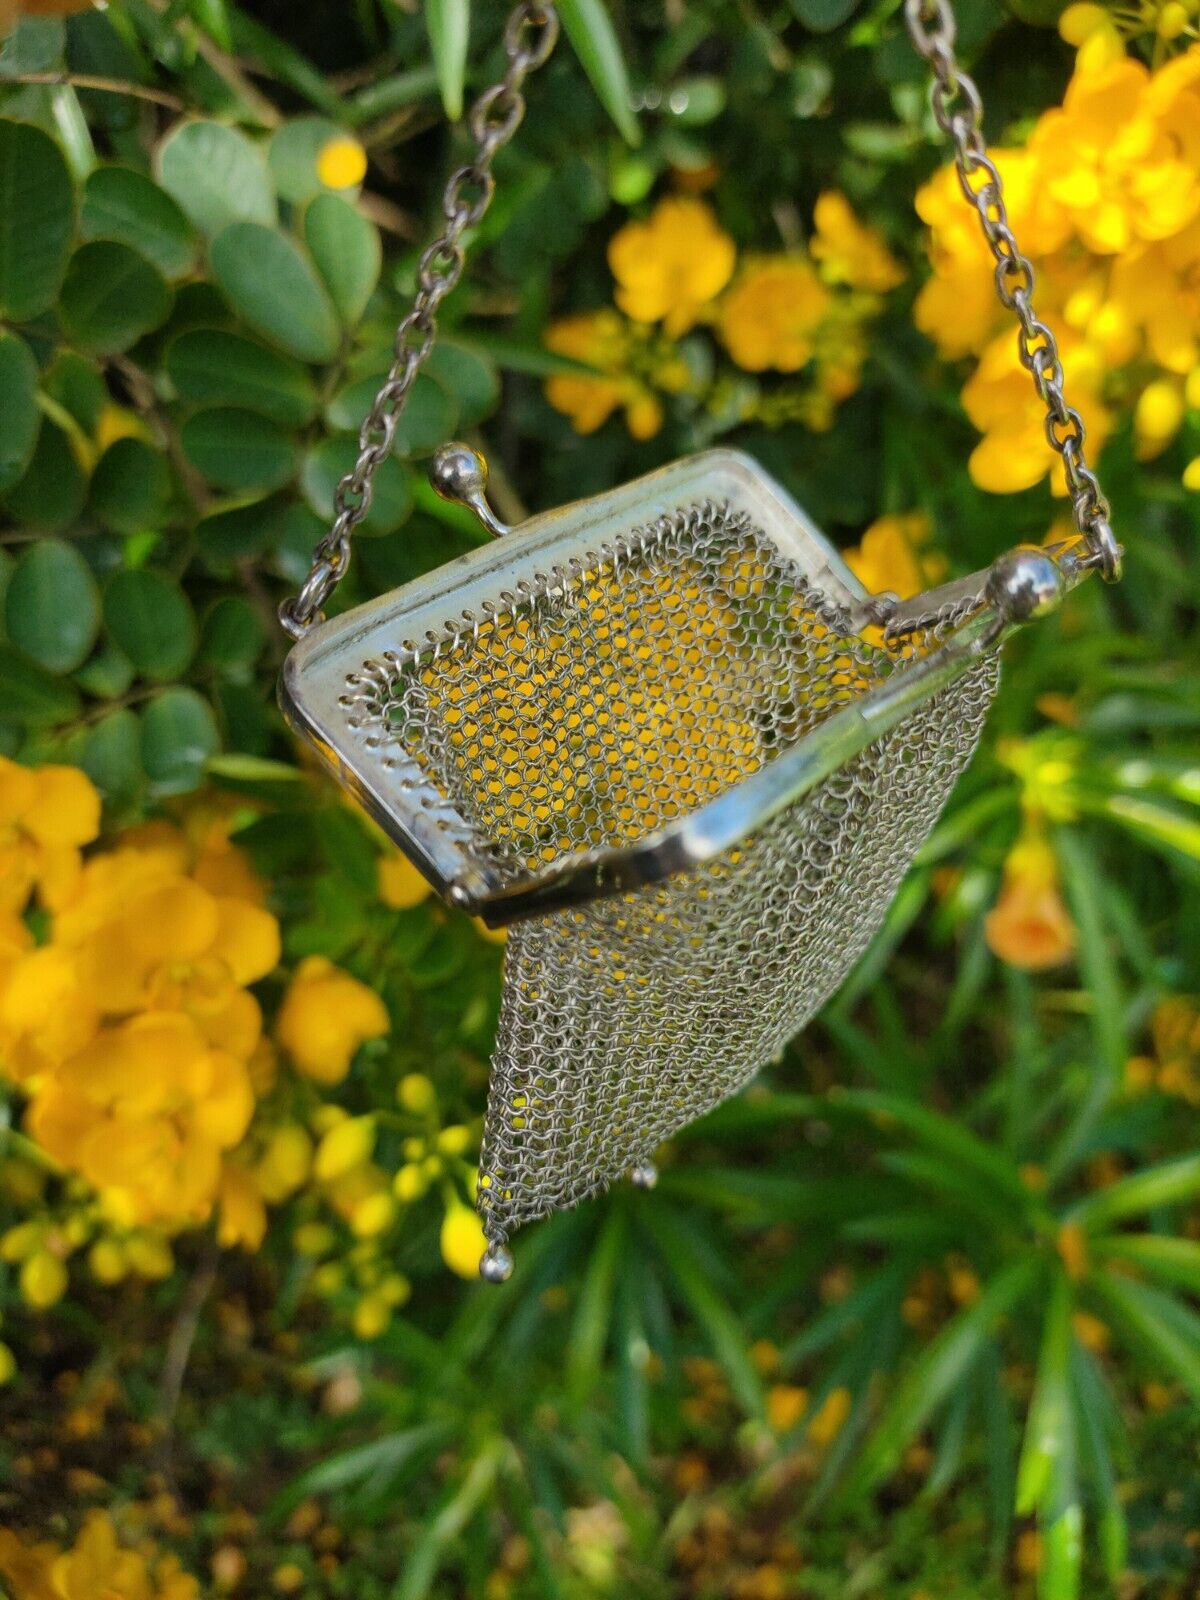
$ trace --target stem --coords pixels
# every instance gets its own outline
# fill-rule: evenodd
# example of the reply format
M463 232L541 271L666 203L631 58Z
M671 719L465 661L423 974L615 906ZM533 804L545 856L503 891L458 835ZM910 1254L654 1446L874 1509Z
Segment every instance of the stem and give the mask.
M74 88L125 96L159 105L178 112L186 110L184 102L172 94L135 83L93 75L62 71L18 73L5 78L4 82L31 85L70 86Z

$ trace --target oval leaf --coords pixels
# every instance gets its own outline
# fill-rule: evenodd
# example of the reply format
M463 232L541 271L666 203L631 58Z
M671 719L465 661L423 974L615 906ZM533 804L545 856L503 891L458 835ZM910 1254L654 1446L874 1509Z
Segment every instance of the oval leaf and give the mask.
M180 399L201 404L225 404L245 408L288 427L300 427L312 419L318 399L310 374L299 363L262 344L226 330L197 328L180 335L168 348L165 367Z
M104 623L110 640L146 678L162 681L178 676L188 665L196 646L196 625L192 607L179 585L165 574L151 569L121 570L110 579L103 600Z
M0 495L12 487L23 475L33 455L41 419L36 400L38 377L37 362L25 341L15 334L0 329L0 443Z
M66 163L56 144L38 128L22 123L0 120L0 316L23 322L51 306L61 284L74 225L75 197Z
M11 641L39 664L56 673L69 673L82 663L92 648L100 625L99 593L94 577L77 548L58 539L44 539L27 546L17 561L5 597L6 628Z
M14 520L35 528L59 532L75 521L86 500L87 482L70 440L59 427L44 418L27 471L6 497L7 506Z
M107 805L125 805L135 800L144 783L142 764L142 729L135 712L119 707L103 717L88 734L79 756L80 765L96 785Z
M61 291L58 311L64 327L79 346L97 353L108 354L124 351L167 318L171 307L171 292L159 271L128 245L99 239L82 245L71 259Z
M361 318L379 279L382 255L378 230L348 201L335 193L324 193L315 198L305 212L304 223L305 239L319 273L345 325L354 326Z
M79 695L70 683L52 674L11 645L0 643L0 700L5 722L32 727L58 726L77 715L80 709Z
M194 264L198 243L186 216L169 194L144 173L127 167L109 166L95 169L87 179L83 191L80 230L85 239L110 239L129 245L170 279L185 275Z
M143 712L141 738L142 763L154 794L160 796L187 793L198 787L203 778L206 761L220 749L220 740L214 716L207 702L193 689L173 686L156 696Z
M339 350L340 332L335 309L306 256L289 236L258 223L240 222L227 227L211 244L211 263L214 276L232 306L252 328L300 359L320 363L331 361Z
M319 117L300 117L287 120L273 133L268 146L268 161L279 195L293 205L301 205L323 191L324 187L317 170L317 158L321 150L335 139L345 137L344 130L330 120Z
M237 130L214 121L196 120L177 125L158 150L157 169L161 185L202 233L212 236L232 222L245 221L269 224L276 219L276 202L270 175L259 147Z
M268 490L280 487L291 479L296 469L296 450L291 436L275 422L249 411L233 408L214 408L198 412L184 422L179 438L188 462L212 485L230 491Z
M170 491L170 473L162 454L143 439L128 437L116 440L102 455L93 473L90 495L91 510L103 525L119 533L131 534L154 527L162 516Z

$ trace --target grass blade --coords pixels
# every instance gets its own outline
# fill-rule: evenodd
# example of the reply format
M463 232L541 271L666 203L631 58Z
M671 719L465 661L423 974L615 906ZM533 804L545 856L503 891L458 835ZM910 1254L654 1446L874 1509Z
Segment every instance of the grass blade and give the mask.
M848 1494L866 1494L892 1472L909 1441L921 1431L934 1412L965 1379L986 1346L995 1324L1029 1293L1040 1276L1040 1264L1030 1255L1003 1268L987 1285L977 1301L954 1317L923 1350L899 1381L849 1481Z
M558 9L565 32L598 97L627 143L634 147L640 143L640 131L632 111L632 100L626 67L607 7L602 0L560 0Z
M425 0L424 8L426 24L444 110L451 122L461 119L470 25L470 0Z

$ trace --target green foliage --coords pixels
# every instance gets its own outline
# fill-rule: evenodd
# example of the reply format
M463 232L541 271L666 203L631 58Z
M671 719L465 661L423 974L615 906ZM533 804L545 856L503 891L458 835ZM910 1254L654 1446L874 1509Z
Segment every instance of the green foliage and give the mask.
M438 1252L436 1194L395 1246L414 1296L378 1338L349 1336L350 1291L314 1307L314 1266L292 1243L303 1209L279 1212L261 1253L214 1257L193 1237L165 1282L85 1293L43 1334L0 1265L5 1340L29 1334L3 1466L54 1440L64 1469L110 1473L115 1495L145 1495L147 1436L189 1513L176 1542L192 1570L206 1573L239 1503L258 1519L246 1592L267 1592L277 1565L298 1561L314 1596L750 1596L753 1571L782 1563L796 1596L1164 1596L1194 1580L1194 1438L1200 1400L1200 1122L1194 1090L1160 1058L1135 1082L1163 1004L1200 991L1196 499L1178 486L1188 438L1154 462L1137 461L1124 418L1103 462L1131 569L1118 592L1090 584L1012 648L992 728L871 949L808 1034L748 1092L675 1141L654 1194L619 1191L522 1237L515 1280L497 1292L449 1283ZM302 582L413 292L418 240L440 215L442 173L465 157L463 135L445 127L502 59L496 8L453 3L280 7L115 1L71 20L23 18L0 56L0 752L22 760L76 762L102 791L108 826L137 823L204 793L272 884L289 966L313 954L343 963L386 998L393 1043L360 1054L337 1103L380 1118L382 1144L400 1159L393 1084L404 1071L427 1073L462 1124L477 1128L498 994L498 955L459 917L380 904L377 836L302 768L272 700L283 647L274 608ZM744 424L744 389L709 411L682 397L652 441L633 441L618 420L582 437L544 400L543 378L582 370L541 345L548 320L606 298L605 242L654 193L702 186L746 251L797 242L823 189L841 188L918 276L924 259L911 193L939 161L892 6L832 0L662 9L561 0L568 45L529 86L529 119L497 164L498 192L382 467L339 606L399 584L469 548L478 530L428 490L421 461L447 437L480 434L512 516L591 492L718 439L752 451L843 546L880 512L925 510L955 573L1046 532L1059 508L1041 487L999 501L971 485L958 381L912 328L909 286L889 304L857 393L828 434ZM1078 945L1076 960L1035 977L998 960L985 933L1007 855L1031 811L1050 832ZM1025 6L963 6L963 39L982 54L996 127L1017 134L1063 91L1070 60ZM121 1372L120 1422L102 1451L59 1417L75 1370L84 1389ZM334 137L360 138L371 163L362 192L322 184L318 157ZM0 1518L61 1517L67 1477L4 1492ZM312 1498L341 1540L334 1576L290 1519ZM182 1341L189 1363L175 1410L169 1383ZM1038 1529L1041 1573L1013 1562Z

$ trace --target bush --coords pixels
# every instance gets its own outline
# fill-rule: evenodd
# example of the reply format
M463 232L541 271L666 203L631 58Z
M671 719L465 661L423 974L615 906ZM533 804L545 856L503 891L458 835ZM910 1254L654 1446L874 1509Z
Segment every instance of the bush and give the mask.
M619 1191L522 1234L512 1283L470 1287L482 1241L471 1198L502 958L495 935L440 904L376 828L319 777L285 731L271 691L285 648L275 609L303 580L391 352L448 169L469 150L458 109L501 68L497 8L407 5L112 1L109 7L8 3L0 65L0 1401L0 1574L15 1598L232 1594L702 1597L1185 1594L1196 1579L1194 1439L1200 1395L1200 1066L1195 499L1200 483L1200 178L1195 8L962 4L960 49L983 85L1012 213L1129 553L1120 588L1090 582L1013 645L984 744L849 983L753 1087L671 1141L655 1193ZM562 3L568 41L529 83L529 118L496 162L497 192L385 461L337 608L395 586L470 548L482 535L426 485L425 458L449 436L483 443L506 518L592 492L718 440L752 451L830 534L868 587L909 593L1068 526L1039 408L892 5L620 7Z

